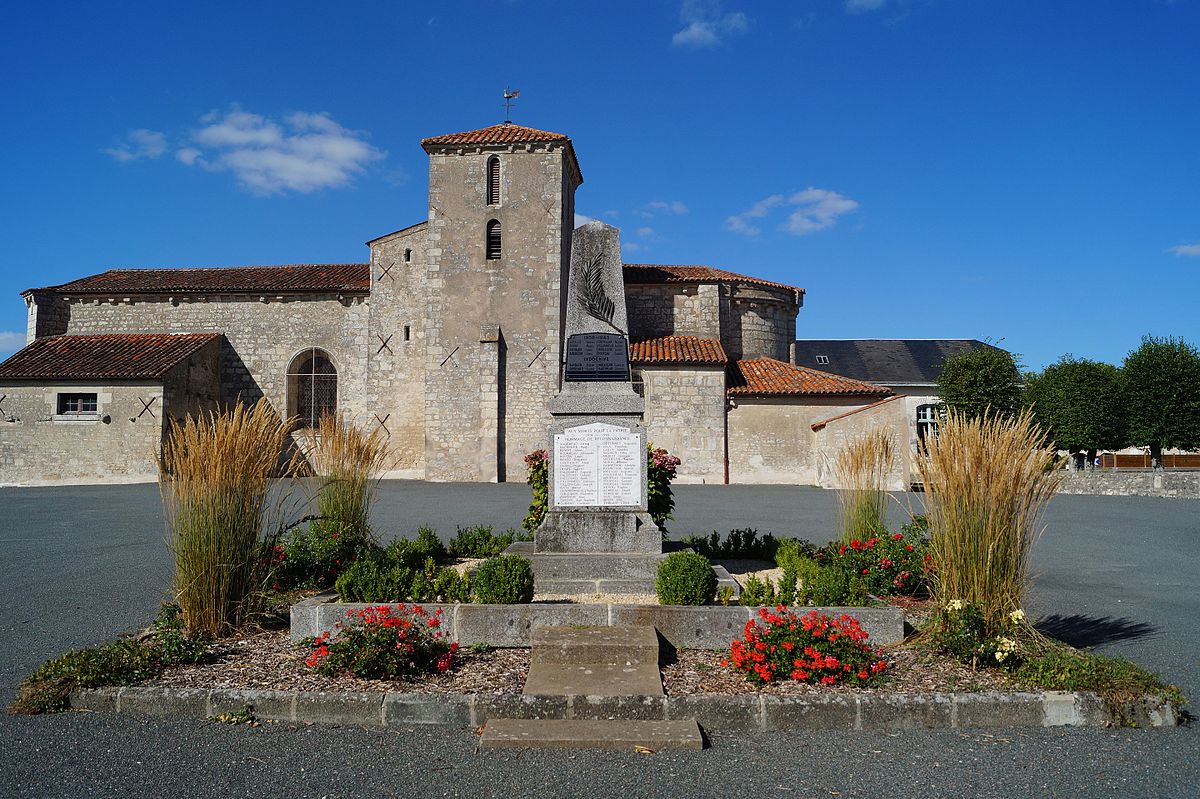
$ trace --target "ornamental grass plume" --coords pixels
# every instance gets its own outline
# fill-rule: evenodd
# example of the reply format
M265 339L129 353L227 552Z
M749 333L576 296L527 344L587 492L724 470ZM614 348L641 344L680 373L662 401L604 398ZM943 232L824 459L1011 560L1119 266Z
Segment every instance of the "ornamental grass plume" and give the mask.
M168 545L175 561L175 592L187 634L205 633L216 636L237 628L252 610L270 566L269 554L274 544L288 491L272 491L273 477L295 474L296 460L285 455L289 426L264 397L250 407L240 402L230 410L188 417L181 423L171 423L161 452L159 485L166 518Z
M882 533L886 530L886 510L889 496L885 490L887 479L895 461L896 453L892 435L886 429L877 429L851 440L839 453L835 462L835 471L841 490L838 495L841 512L841 538L844 543Z
M330 414L322 417L313 435L301 440L302 451L317 479L316 498L318 522L344 537L365 543L371 539L370 511L376 497L376 490L380 477L391 466L391 456L386 434L379 427L369 433L341 417Z
M1011 614L1020 610L1029 580L1028 567L1029 553L1041 530L1041 517L1045 506L1063 481L1060 458L1048 446L1047 434L1034 423L1028 410L1012 418L994 414L971 418L951 410L936 436L927 440L927 456L918 459L918 469L925 488L925 503L931 536L930 550L935 566L932 576L932 593L940 609L953 604L975 606L981 611L987 637L1003 631Z

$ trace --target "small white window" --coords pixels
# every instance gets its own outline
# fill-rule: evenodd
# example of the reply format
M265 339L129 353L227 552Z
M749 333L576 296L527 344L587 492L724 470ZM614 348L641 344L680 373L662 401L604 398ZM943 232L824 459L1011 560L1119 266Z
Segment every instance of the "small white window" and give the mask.
M816 355L816 361L818 365L829 365L829 357L826 355Z
M64 416L94 415L98 412L97 393L58 393L57 398L57 415Z

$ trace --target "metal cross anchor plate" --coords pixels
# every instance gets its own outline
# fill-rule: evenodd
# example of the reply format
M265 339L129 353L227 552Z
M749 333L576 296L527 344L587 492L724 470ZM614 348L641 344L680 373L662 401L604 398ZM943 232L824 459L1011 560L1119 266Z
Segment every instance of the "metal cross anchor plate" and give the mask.
M142 410L138 413L136 418L141 418L142 415L148 412L152 418L157 418L150 406L154 403L157 397L151 397L149 401L145 400L138 396L139 401L143 405Z
M452 360L454 356L458 351L461 347L456 346L446 358L441 362L440 367L444 367L449 361L452 368L458 368L457 362Z
M393 268L396 266L396 262L393 261L391 264L383 268L379 276L379 278L381 281L384 277L388 277ZM392 277L393 281L396 278Z
M390 417L390 413L386 413L381 420L378 414L373 414L374 418L378 424L390 438L390 429L387 427L386 422Z
M376 353L380 354L385 348L390 354L394 354L389 345L389 343L394 334L389 334L385 339L381 334L376 334L381 343L381 344Z

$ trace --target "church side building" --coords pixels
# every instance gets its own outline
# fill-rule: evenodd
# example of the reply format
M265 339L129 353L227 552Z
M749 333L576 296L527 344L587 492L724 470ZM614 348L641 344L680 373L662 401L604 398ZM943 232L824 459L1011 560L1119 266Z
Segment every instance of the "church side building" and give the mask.
M22 293L28 309L28 345L0 365L0 484L155 479L157 450L173 419L263 396L305 429L329 412L386 432L397 463L391 476L431 480L524 481L524 455L546 445L550 400L561 386L565 298L577 188L584 182L572 142L564 135L507 123L421 141L429 159L428 219L369 241L367 263L188 269L118 269ZM652 442L683 458L680 481L818 483L828 452L816 423L888 400L891 388L795 364L796 318L805 298L803 289L706 266L625 264L624 271L634 385L646 398L645 424Z

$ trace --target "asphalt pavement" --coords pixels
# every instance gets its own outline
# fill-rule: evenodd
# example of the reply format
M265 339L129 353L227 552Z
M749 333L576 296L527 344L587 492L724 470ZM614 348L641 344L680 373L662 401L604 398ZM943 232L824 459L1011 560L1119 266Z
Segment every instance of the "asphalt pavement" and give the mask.
M392 731L274 725L252 729L199 721L147 721L118 716L74 713L42 717L0 717L0 795L27 796L573 796L717 796L753 793L841 797L1200 796L1200 734L1195 725L1173 730L1092 730L771 733L717 736L706 752L636 756L577 752L478 752L469 732L433 728ZM19 679L44 659L144 625L169 590L170 568L157 489L152 485L0 489L0 560L4 567L0 690L9 695ZM1132 658L1200 697L1200 591L1196 587L1200 550L1200 501L1146 498L1059 496L1045 515L1047 530L1034 551L1030 614L1073 642ZM833 538L837 495L820 489L780 486L676 486L677 511L671 529L676 535L746 527L821 541ZM530 497L524 484L442 484L390 481L382 483L373 521L382 538L408 534L424 523L449 538L460 525L519 526ZM916 495L900 495L891 510L893 524L902 521Z

